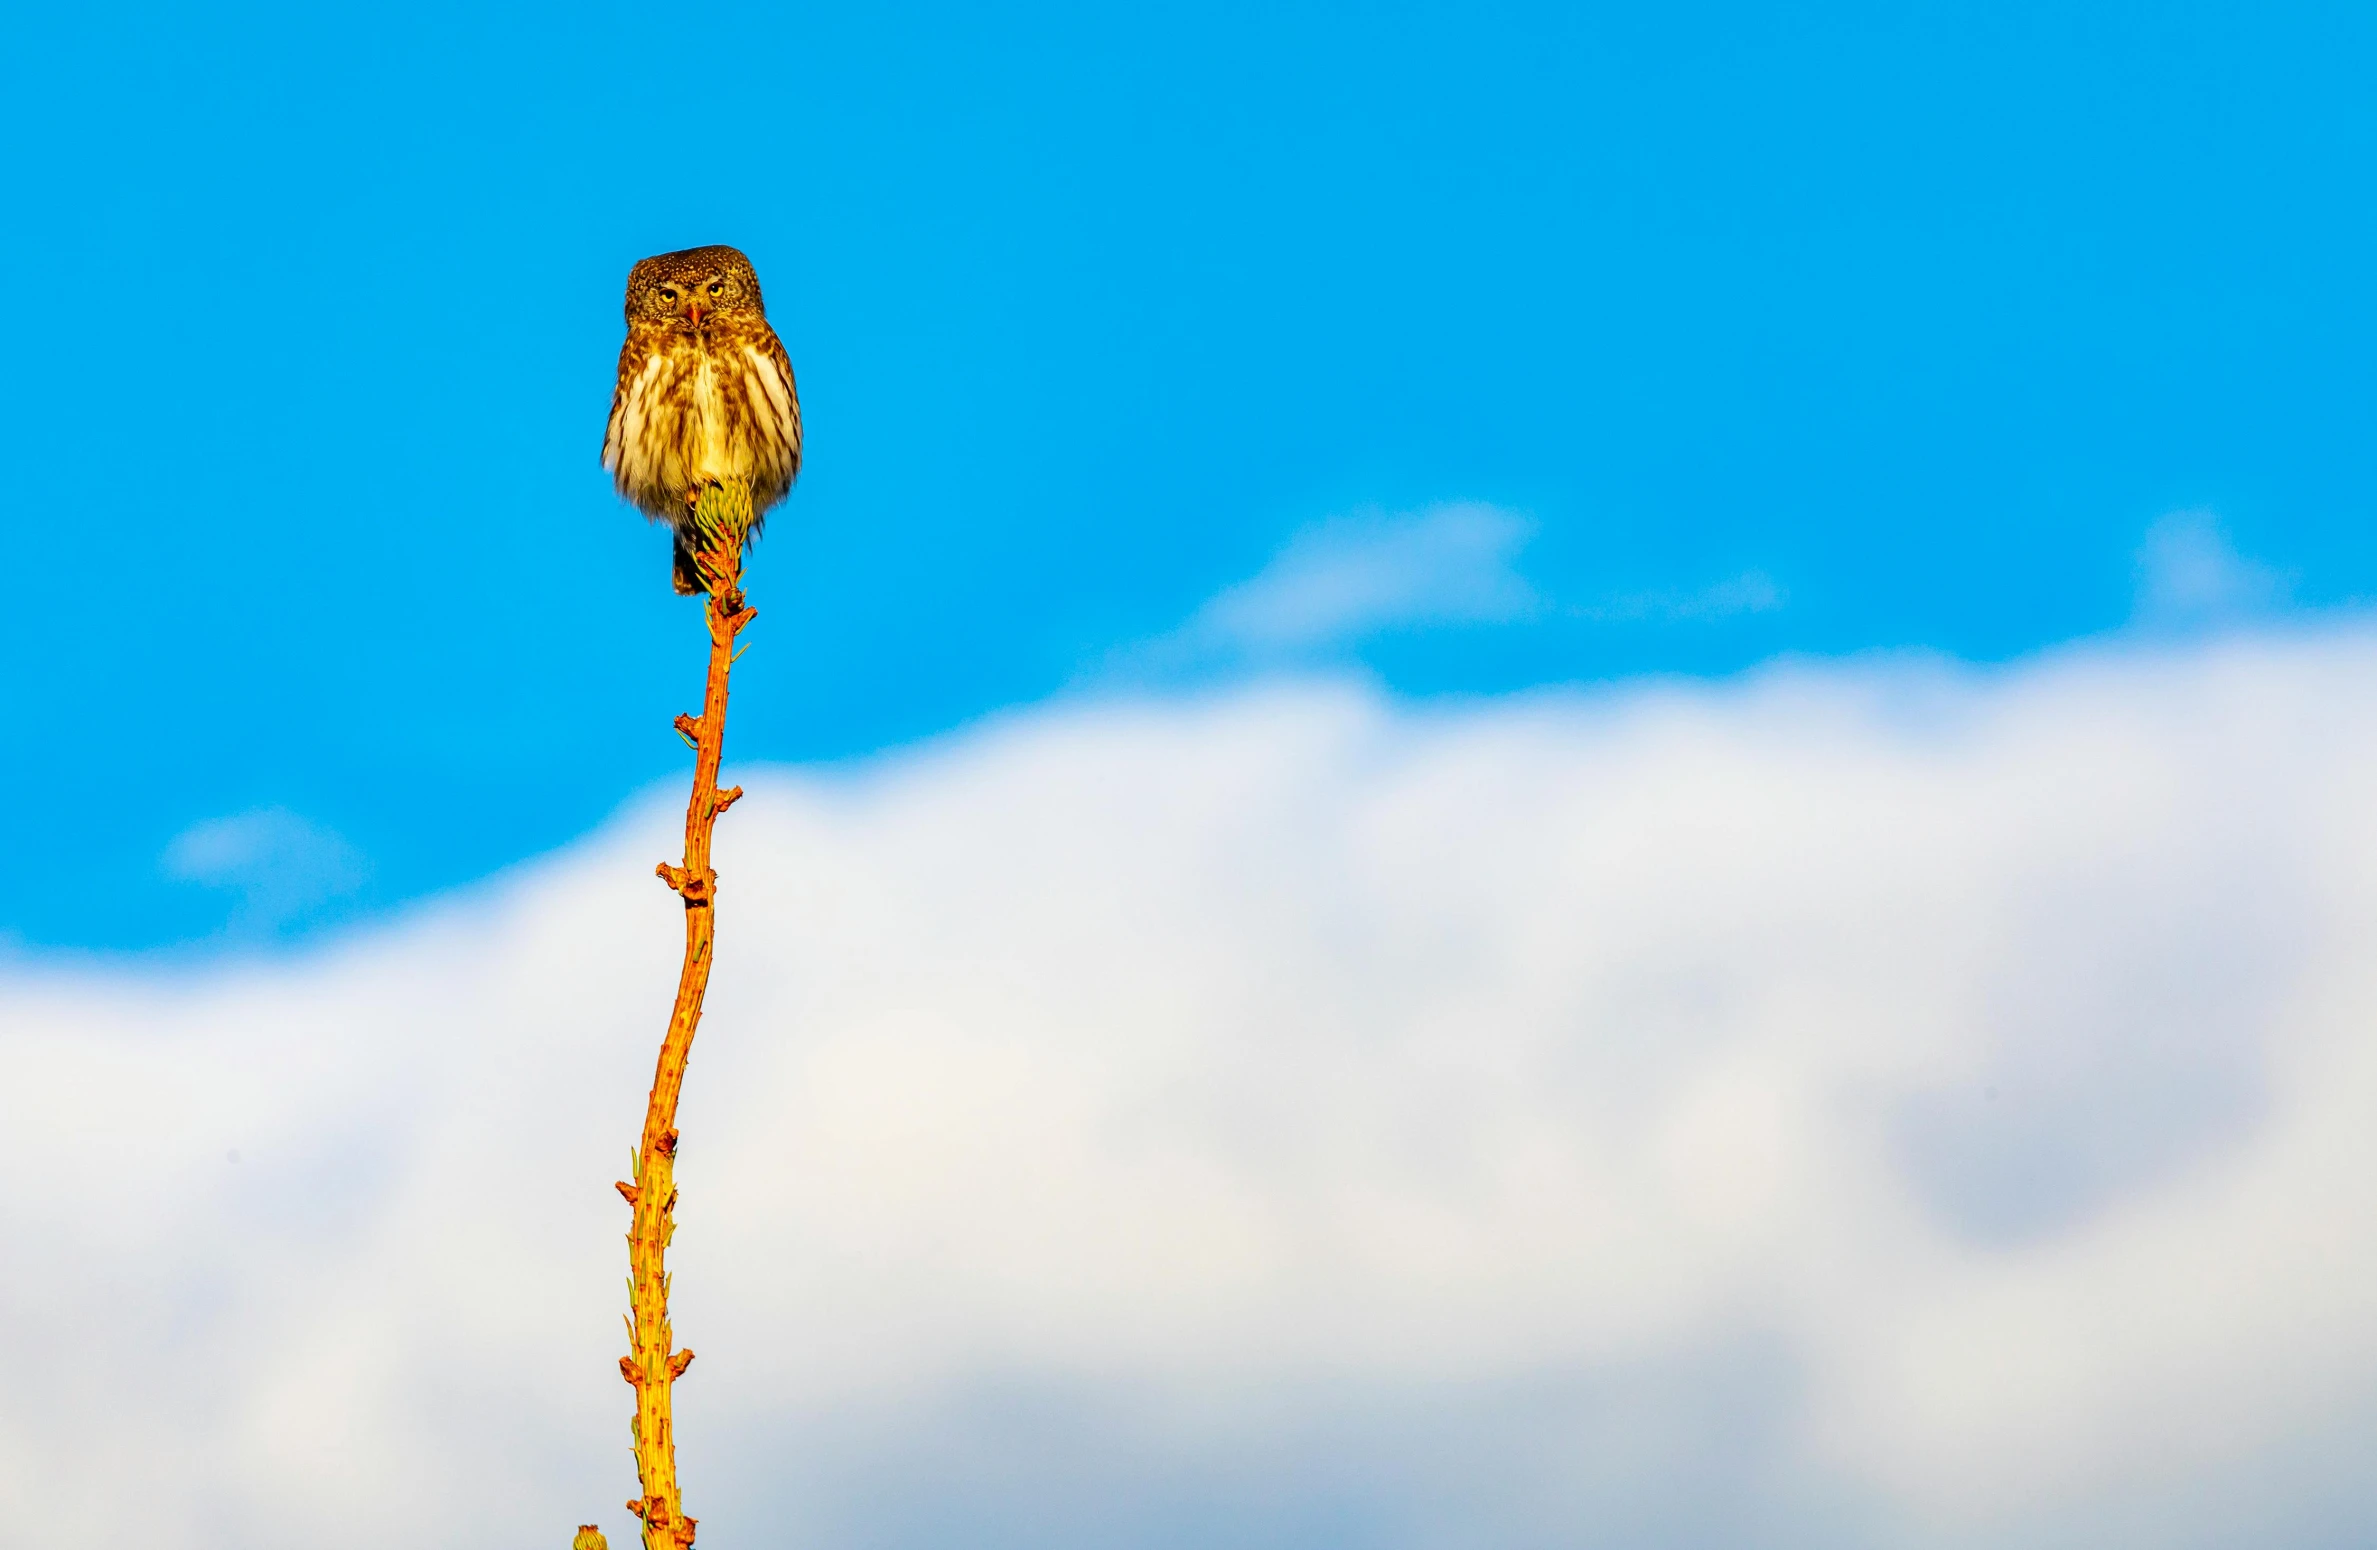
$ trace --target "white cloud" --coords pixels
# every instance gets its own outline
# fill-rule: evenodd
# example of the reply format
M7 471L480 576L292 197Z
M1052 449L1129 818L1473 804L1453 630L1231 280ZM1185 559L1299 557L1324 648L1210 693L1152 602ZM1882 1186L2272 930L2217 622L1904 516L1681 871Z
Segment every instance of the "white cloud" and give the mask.
M2153 626L2180 627L2217 624L2267 612L2285 601L2293 579L2284 573L2238 554L2217 516L2208 511L2192 510L2170 513L2151 525L2136 557L2137 582L2135 611L2140 621Z
M738 772L753 794L722 825L718 979L687 1092L676 1326L700 1356L680 1393L684 1477L706 1541L1099 1544L2311 1545L2376 1506L2361 1463L2377 1433L2377 1131L2377 639L2358 630L2069 654L1986 675L1910 660L1769 672L1744 683L1404 709L1331 684L1035 711L905 755L835 773ZM0 1512L26 1542L165 1547L557 1543L580 1520L626 1533L620 1176L677 963L677 903L649 876L676 823L662 801L565 853L393 924L299 956L175 974L0 967L0 1127L15 1161L0 1207Z
M197 823L174 837L159 859L164 872L178 879L231 890L239 896L230 927L234 934L266 933L360 887L369 875L363 857L338 834L281 807L268 807Z
M1349 643L1385 629L1421 624L1496 623L1528 617L1541 605L1514 566L1534 527L1525 518L1491 505L1463 502L1438 505L1417 513L1342 517L1315 524L1296 535L1259 573L1210 599L1170 641L1174 649L1198 656L1275 656Z
M1581 606L1573 610L1577 616L1599 622L1620 623L1648 621L1679 622L1705 622L1744 614L1770 612L1782 607L1787 599L1783 589L1761 571L1749 571L1697 591L1659 590L1622 595L1601 603Z
M1517 558L1536 532L1534 522L1505 508L1459 501L1408 513L1331 518L1300 531L1255 575L1214 595L1176 630L1125 649L1100 666L1105 679L1163 678L1185 670L1269 668L1327 660L1388 631L1430 626L1512 624L1558 615L1606 624L1703 622L1781 608L1786 594L1768 575L1752 570L1697 590L1661 589L1624 594L1582 606L1557 607L1520 574Z

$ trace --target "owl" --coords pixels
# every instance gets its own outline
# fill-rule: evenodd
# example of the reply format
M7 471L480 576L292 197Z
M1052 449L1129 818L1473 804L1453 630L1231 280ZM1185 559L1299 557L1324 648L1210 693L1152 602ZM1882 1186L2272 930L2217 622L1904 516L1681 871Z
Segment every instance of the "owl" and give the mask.
M630 271L625 302L626 333L601 458L622 497L675 530L673 582L679 594L703 590L686 543L692 507L704 486L732 478L749 482L756 538L759 517L787 496L800 466L802 433L795 378L784 347L766 319L757 277L745 255L730 246L707 246L645 258Z

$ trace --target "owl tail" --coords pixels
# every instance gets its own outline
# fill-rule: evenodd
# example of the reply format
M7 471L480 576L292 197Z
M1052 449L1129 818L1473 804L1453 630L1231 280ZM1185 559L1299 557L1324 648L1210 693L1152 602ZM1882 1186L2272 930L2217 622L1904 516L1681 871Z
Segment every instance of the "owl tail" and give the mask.
M674 591L680 595L694 595L705 591L692 555L687 546L684 534L680 531L673 534L672 581Z

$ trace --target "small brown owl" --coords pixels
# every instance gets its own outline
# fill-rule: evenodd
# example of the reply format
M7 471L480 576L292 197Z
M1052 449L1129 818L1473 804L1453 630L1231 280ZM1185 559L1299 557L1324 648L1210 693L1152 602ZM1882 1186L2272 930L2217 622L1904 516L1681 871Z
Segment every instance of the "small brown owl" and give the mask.
M625 301L626 333L601 458L622 497L676 529L673 580L678 593L701 591L684 535L694 501L705 486L731 478L748 481L755 518L786 498L800 466L802 432L794 375L785 349L766 319L757 277L745 255L730 246L707 246L645 258L631 269Z

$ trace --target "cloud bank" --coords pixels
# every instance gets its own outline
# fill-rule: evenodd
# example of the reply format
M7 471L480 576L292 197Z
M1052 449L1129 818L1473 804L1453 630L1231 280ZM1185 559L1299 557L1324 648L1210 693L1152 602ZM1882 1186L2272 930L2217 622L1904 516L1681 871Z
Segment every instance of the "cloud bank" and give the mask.
M847 770L737 772L752 794L722 825L720 966L685 1105L676 1328L700 1356L679 1391L685 1481L707 1543L1492 1546L2344 1545L2377 1513L2364 1464L2377 1429L2377 637L2358 627L2093 648L1980 674L1914 659L1770 670L1728 687L1633 687L1419 710L1329 681L1054 705ZM303 953L136 974L62 959L0 964L0 1116L14 1181L0 1200L0 1511L23 1540L117 1548L557 1544L581 1520L628 1530L621 1177L676 965L677 903L649 876L676 823L660 797L580 845L401 919Z

